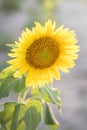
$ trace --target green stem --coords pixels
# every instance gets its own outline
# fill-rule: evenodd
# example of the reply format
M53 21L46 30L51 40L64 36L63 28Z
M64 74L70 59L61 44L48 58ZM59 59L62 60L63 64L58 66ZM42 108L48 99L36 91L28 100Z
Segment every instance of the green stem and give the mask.
M26 99L26 97L29 91L29 89L27 89L24 93L23 97L23 101L27 100Z
M22 103L25 102L27 94L29 90L29 88L25 88L18 96L18 103Z
M21 103L23 101L20 95L18 95L18 103Z

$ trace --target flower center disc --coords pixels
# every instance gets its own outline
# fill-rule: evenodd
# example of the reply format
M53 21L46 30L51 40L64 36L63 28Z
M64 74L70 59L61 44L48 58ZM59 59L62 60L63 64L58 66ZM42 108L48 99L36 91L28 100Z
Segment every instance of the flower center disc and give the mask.
M58 43L54 40L49 37L45 37L47 38L41 38L35 41L31 44L27 50L26 55L26 59L28 64L33 67L35 68L42 69L47 68L53 65L58 57L59 56L59 52Z

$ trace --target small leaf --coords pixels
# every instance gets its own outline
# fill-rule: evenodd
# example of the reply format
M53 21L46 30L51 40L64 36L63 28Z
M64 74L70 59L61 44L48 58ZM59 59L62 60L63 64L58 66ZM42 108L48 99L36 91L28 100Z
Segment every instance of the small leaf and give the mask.
M28 107L30 108L26 111L24 119L26 126L26 130L36 130L37 127L41 120L41 114L37 111L36 107L32 106L33 107Z
M43 109L42 102L38 100L32 99L28 99L25 104L27 104L25 105L29 108L30 107L35 107L36 108L38 112L42 113Z
M52 103L57 105L60 110L61 104L61 100L59 96L59 90L55 88L53 88L48 85L45 85L47 86L39 89L39 90L42 96L42 99L43 97L45 101L48 102Z
M42 88L39 88L32 90L31 94L34 98L46 101L47 102L52 103L57 105L60 110L62 102L60 97L60 93L58 89L52 87L51 84L49 84L44 87Z
M14 79L13 74L14 71L10 68L9 67L5 69L0 73L0 98L7 97L8 96L10 91L12 89L12 85L11 87L10 84Z
M10 68L10 67L6 67L8 68L3 69L1 73L0 74L0 82L7 77L14 72L13 69Z
M11 83L14 79L15 78L11 75L8 76L8 77L3 80L0 86L0 98L7 97L8 96L10 91L12 88L12 86L10 86Z
M36 88L31 91L31 95L36 96L36 97L41 95L40 94L38 87Z
M0 75L0 98L7 97L8 96L10 91L13 89L14 89L14 92L18 93L22 91L25 87L25 77L14 78L13 75L14 71L10 68L7 68L3 70Z
M16 79L12 82L11 86L12 84L14 91L14 92L18 93L22 91L25 87L25 78L24 77L20 77Z
M56 125L51 125L49 126L51 130L57 130L58 126Z
M44 113L43 117L44 115L44 120L45 124L50 125L54 125L59 126L59 123L54 116L51 109L46 102L44 105Z

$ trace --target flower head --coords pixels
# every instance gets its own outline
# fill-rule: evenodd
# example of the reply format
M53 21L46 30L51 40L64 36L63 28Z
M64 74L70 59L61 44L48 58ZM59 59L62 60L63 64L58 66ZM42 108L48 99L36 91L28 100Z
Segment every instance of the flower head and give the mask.
M22 34L22 35L18 42L15 42L15 47L11 49L12 53L8 54L9 56L13 57L13 59L7 62L12 65L10 66L15 69L16 69L16 71L14 75L16 77L18 77L24 74L25 74L26 78L25 84L27 85L25 86L34 86L32 87L40 86L40 87L50 82L53 82L53 78L57 79L58 80L60 79L60 75L59 70L63 70L61 71L66 72L70 71L67 69L74 67L75 63L74 62L75 59L77 59L78 55L76 54L79 50L79 46L76 45L77 41L75 32L61 26L57 29L55 31L55 21L53 24L50 19L45 24L45 26L42 26L40 23L36 22L35 23L36 26L30 30L27 27L26 29Z

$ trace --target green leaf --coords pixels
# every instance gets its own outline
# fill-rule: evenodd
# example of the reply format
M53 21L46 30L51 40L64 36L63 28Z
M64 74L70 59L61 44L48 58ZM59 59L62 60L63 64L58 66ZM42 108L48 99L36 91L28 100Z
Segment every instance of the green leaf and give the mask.
M26 105L28 109L27 110L25 116L26 130L35 130L36 129L38 125L41 120L42 116L43 108L41 101L33 99L29 99L26 101Z
M28 104L17 103L13 102L9 103L5 103L4 108L4 110L0 112L0 120L1 130L31 130L32 127L32 130L35 130L41 120L42 116L42 105L40 101L35 100L31 99L33 100L28 101Z
M20 130L20 126L21 124L23 128L21 129L25 129L25 124L23 122L24 115L26 110L26 106L23 104L17 104L15 107L14 113L13 113L11 125L10 130Z
M32 90L31 95L35 98L46 101L47 102L52 103L57 105L60 110L62 102L60 97L60 93L58 89L54 88L49 84L44 87L42 88L39 88Z
M14 72L14 70L10 67L6 67L8 68L3 69L1 73L0 74L0 83L1 83L3 79L7 78L8 76L13 74Z
M31 91L31 95L36 96L34 97L39 97L40 95L40 93L38 87L36 88Z
M26 111L24 119L25 121L26 126L26 130L36 130L37 127L41 120L41 114L37 111L36 107L32 106L33 107L28 107L30 108Z
M38 100L33 99L29 99L26 101L26 105L29 109L31 107L35 107L36 108L38 112L42 113L43 111L43 109L42 102Z
M25 127L26 129L24 121L24 116L27 109L27 108L24 104L10 103L6 103L4 107L4 109L1 113L0 111L0 118L1 130L21 130L19 129L24 130L26 130Z
M13 103L5 103L4 108L5 109L1 112L0 113L0 118L1 130L9 130L9 126L11 123L12 116L15 108L16 103L12 102Z
M60 110L61 107L61 100L59 96L59 90L55 88L48 86L50 85L45 85L47 86L39 89L39 90L42 97L46 102L52 103L57 105Z
M51 125L49 126L51 130L57 130L58 126L56 125Z
M45 124L50 125L55 125L59 126L59 123L54 116L54 115L50 107L49 107L47 103L44 103L44 113L43 117L44 115L44 120Z
M14 80L13 81L11 84L13 86L14 92L18 93L22 91L25 87L25 77L20 77Z
M14 76L13 78L12 73L10 73L6 78L1 81L0 79L1 83L0 81L0 98L7 97L8 96L10 91L12 88L11 84L10 86L11 82L14 80Z
M22 91L25 87L25 77L14 78L13 75L14 71L10 68L7 68L3 70L0 75L0 98L7 97L8 96L10 91L11 91L13 88L14 92L18 93Z
M15 70L13 70L9 67L5 68L0 74L0 98L7 97L8 96L10 91L12 88L10 85L10 84L14 79L13 75L14 71Z

